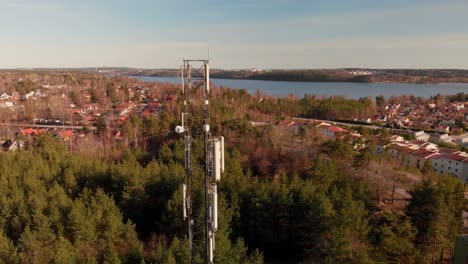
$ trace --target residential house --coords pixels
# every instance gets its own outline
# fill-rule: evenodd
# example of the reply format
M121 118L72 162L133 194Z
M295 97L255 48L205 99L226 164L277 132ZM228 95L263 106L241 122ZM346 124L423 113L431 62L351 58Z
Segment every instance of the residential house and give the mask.
M10 101L0 101L0 108L9 108L14 106L15 104L14 102Z
M371 124L372 123L372 119L370 118L362 118L358 120L358 122L367 124Z
M348 133L348 131L339 127L330 125L331 124L323 123L317 126L321 135L326 138L334 140L341 137L342 136L347 133Z
M413 134L415 138L416 139L422 141L428 141L430 137L431 136L423 131L417 131L419 132L414 132Z
M455 143L461 146L468 147L468 133L465 133L459 136L454 140L453 139L454 143Z
M412 167L416 167L417 169L421 169L424 167L426 160L430 159L432 157L439 155L436 151L424 149L420 149L410 153L409 158L409 162L408 166Z
M3 92L1 93L0 94L0 100L8 100L12 97L8 94L9 93Z
M21 129L20 132L22 135L29 136L34 136L38 135L47 131L48 130L42 129L35 129L31 128L27 128L25 129Z
M12 91L11 97L10 99L14 101L18 100L20 98L20 94L18 92L14 91L13 93Z
M84 114L88 114L88 113L97 111L99 109L99 105L97 104L85 104L81 109L81 113Z
M437 132L442 133L448 133L450 132L450 128L449 126L445 126L441 125L437 127L436 130Z
M446 143L452 143L452 137L450 135L446 134L436 134L432 135L433 140Z
M34 97L44 97L47 95L39 90L38 90L34 92Z
M15 141L10 140L6 140L2 145L3 150L6 151L16 151L21 149L24 147L24 143L23 141L13 140Z
M35 95L34 91L32 91L30 92L25 94L25 95L20 97L20 99L22 99L26 100L32 97L34 97L34 93Z
M123 103L117 106L116 105L115 112L117 113L121 116L127 115L131 110L133 107L133 103L131 102L125 102L127 103Z
M119 140L123 140L123 136L120 130L116 132L115 131L114 138L114 139Z
M459 111L465 108L464 103L453 103L452 106L453 109L457 111Z
M409 155L416 150L412 148L408 144L400 143L393 143L386 147L389 151L389 153L400 165L405 166L409 166L410 164L410 159Z
M75 133L71 130L62 130L57 133L57 136L61 138L65 141L69 141L73 138L74 134Z
M401 136L397 135L392 135L390 138L391 141L394 142L403 142L404 140L405 139Z
M412 167L418 169L422 169L427 161L430 161L435 172L442 175L445 174L451 174L463 180L464 182L468 183L468 153L446 148L439 148L434 144L429 142L415 141L409 142L394 142L386 146L385 147L389 150L389 154L403 166Z
M438 148L439 147L435 144L430 142L427 142L419 140L412 140L410 141L405 143L412 147L414 149L422 149L433 150L437 150Z
M450 153L442 153L438 155L431 158L431 162L435 172L442 174L451 174L461 179L466 183L468 183L468 154L464 152L457 151Z
M92 115L85 115L83 118L84 122L87 123L95 121L95 117Z

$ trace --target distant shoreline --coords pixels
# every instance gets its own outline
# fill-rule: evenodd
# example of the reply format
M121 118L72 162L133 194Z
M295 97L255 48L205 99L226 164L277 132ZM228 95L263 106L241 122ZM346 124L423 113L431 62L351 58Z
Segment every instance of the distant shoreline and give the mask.
M222 70L212 69L210 76L213 79L253 80L274 81L305 82L338 82L361 83L400 83L423 84L454 83L468 83L468 70L386 70L348 69L326 70ZM164 69L160 70L146 70L123 72L120 74L127 75L157 77L177 77L179 74L179 70L171 69Z
M418 81L400 81L380 80L376 81L370 80L360 80L344 79L346 80L338 79L319 79L315 80L301 79L283 79L273 78L269 79L265 78L247 77L239 77L217 76L212 74L210 77L212 79L239 80L267 81L282 82L293 82L316 83L360 83L364 84L369 83L391 83L414 84L421 84L428 85L433 84L435 85L443 83L468 83L468 80L452 80L454 81L446 80L437 82L431 81L424 82ZM131 74L122 74L122 76L133 77L131 76L148 77L177 78L177 75L155 74L150 75L133 73Z

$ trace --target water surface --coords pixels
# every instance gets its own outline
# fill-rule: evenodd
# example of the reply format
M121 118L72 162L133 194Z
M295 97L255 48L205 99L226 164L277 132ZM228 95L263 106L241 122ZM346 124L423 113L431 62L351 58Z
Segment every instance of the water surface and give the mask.
M235 89L244 89L253 94L259 91L272 96L286 96L289 94L293 94L301 98L306 94L314 94L317 96L329 96L340 95L355 99L368 96L373 98L376 96L382 95L388 98L392 96L405 95L411 95L424 97L428 97L440 94L453 95L461 92L468 93L468 83L450 83L428 84L389 83L357 83L335 82L300 82L278 81L248 80L222 79L210 79L217 87L227 87ZM176 77L159 77L137 76L131 76L145 81L166 82L180 84L180 78Z

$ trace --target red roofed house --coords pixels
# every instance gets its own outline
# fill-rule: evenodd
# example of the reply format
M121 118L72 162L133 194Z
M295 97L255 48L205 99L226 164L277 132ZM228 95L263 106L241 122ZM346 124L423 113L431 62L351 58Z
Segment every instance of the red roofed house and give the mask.
M149 117L153 115L154 115L155 111L154 109L148 108L149 109L145 109L141 114L141 117Z
M63 140L67 141L72 140L70 139L74 136L74 132L71 130L61 130L63 131L59 131L58 134Z
M48 130L42 129L37 129L37 130L32 128L28 128L26 129L21 129L20 133L23 135L28 136L33 136L38 135L47 131Z
M117 131L114 136L114 139L121 140L123 139L123 135L122 135L121 131Z
M23 135L29 136L34 134L33 133L36 131L32 128L28 128L24 129L21 129L20 133Z
M156 108L160 106L160 103L158 102L149 102L148 105L149 108Z
M127 102L125 103L121 103L123 104L119 105L115 108L115 112L116 112L120 115L127 115L125 114L129 113L133 106L133 103L131 102Z
M403 142L404 140L405 139L401 136L397 135L392 135L390 138L391 141L394 142Z
M85 117L84 115L84 120L88 122L91 122L95 120L94 116L90 115L86 115Z
M432 150L428 150L423 148L410 153L409 158L409 166L414 167L418 169L422 169L426 161L432 157L435 157L439 155L437 151Z
M39 135L39 134L47 132L47 130L45 129L36 129L35 131L35 135Z
M340 137L345 134L349 132L348 131L339 127L335 126L319 125L318 127L321 134L325 137L333 140Z

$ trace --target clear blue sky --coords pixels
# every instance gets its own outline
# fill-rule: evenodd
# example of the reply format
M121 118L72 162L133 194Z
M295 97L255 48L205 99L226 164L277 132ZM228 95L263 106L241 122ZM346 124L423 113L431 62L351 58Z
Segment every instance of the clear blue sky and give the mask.
M228 1L202 0L198 1L180 0L173 1L153 0L0 0L0 68L47 67L125 66L147 68L178 67L183 58L207 58L209 49L211 64L217 68L328 68L351 67L407 68L468 68L468 0L339 0L246 0Z

